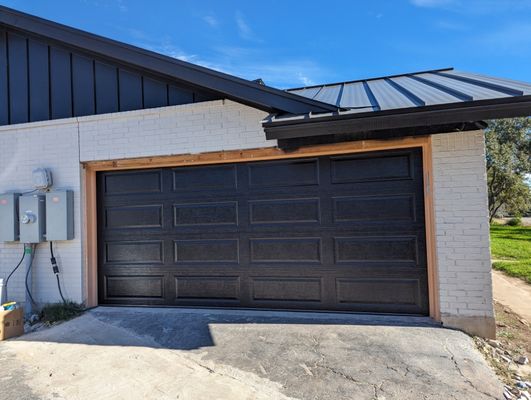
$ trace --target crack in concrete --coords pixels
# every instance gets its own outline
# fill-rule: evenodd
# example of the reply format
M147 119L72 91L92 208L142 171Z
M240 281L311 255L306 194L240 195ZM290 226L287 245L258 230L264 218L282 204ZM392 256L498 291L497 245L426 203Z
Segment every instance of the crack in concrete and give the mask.
M467 377L465 375L461 369L459 365L453 352L449 349L448 344L448 339L445 339L444 343L442 343L444 350L449 354L450 358L450 359L453 363L455 367L455 368L468 385L476 391L492 399L497 400L497 398L489 393L483 391L476 387L471 380Z
M324 369L332 373L341 377L346 380L350 381L357 385L363 386L367 386L372 387L374 393L373 396L373 400L378 400L378 393L385 381L383 381L377 385L369 382L361 381L350 375L344 372L323 363L327 357L320 351L321 344L321 340L322 334L318 335L320 337L310 336L313 341L312 351L319 357L319 360L314 363L314 368L319 368Z

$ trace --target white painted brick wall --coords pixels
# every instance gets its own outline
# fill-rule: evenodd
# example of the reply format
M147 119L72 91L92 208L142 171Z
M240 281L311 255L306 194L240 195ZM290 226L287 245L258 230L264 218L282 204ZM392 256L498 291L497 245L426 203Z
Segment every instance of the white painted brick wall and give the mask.
M260 123L267 113L227 100L216 100L202 103L110 114L102 116L91 116L79 118L80 124L80 161L86 161L118 159L151 156L181 154L266 147L276 146L276 141L267 141Z
M73 119L51 123L47 122L0 127L0 193L8 191L26 192L32 190L32 170L37 167L50 168L58 188L74 190L75 216L75 240L56 243L55 251L59 266L65 296L77 302L82 301L81 284L82 280L80 226L80 169L77 125ZM33 296L37 302L51 302L60 300L55 277L51 269L48 244L40 244L37 248L33 268ZM0 243L0 277L6 278L21 257L23 245L16 243ZM23 264L11 278L9 284L9 298L18 301L25 301L24 278L24 264Z
M83 301L83 287L80 204L80 161L104 160L276 146L276 141L266 141L260 122L267 113L230 101L212 101L201 103L161 108L0 127L0 192L31 189L31 170L38 166L51 167L57 186L74 190L76 237L74 241L57 243L57 253L67 296L77 301ZM483 137L481 132L433 135L434 189L438 262L442 313L451 315L492 316L489 243ZM49 262L49 254L44 245L40 245L35 265L34 286L35 296L38 301L58 301L58 293ZM0 276L6 276L21 254L21 244L0 244ZM23 274L19 271L10 283L10 292L17 301L24 299Z
M433 186L435 210L438 267L441 314L446 315L493 317L491 270L487 188L486 181L484 136L482 131L471 132L436 135L432 136L433 166Z

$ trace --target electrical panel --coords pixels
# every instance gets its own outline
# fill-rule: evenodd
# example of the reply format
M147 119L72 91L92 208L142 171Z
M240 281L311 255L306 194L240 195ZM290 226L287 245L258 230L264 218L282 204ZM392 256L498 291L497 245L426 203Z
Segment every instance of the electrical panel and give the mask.
M20 194L16 193L8 193L4 194L0 194L0 242L6 242L17 241L19 238L18 207L18 201Z
M44 241L45 225L46 220L45 215L45 195L36 194L34 195L27 195L19 197L19 216L20 242L25 243L39 243Z
M46 241L53 241L70 240L74 238L74 203L73 192L69 190L60 190L46 193Z

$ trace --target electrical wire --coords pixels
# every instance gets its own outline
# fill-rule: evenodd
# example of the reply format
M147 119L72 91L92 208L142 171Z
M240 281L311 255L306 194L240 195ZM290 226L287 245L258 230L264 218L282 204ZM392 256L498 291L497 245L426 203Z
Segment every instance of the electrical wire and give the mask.
M8 283L12 275L15 273L22 263L25 257L26 246L27 245L23 244L23 253L21 258L17 265L15 266L6 279L5 284L5 298L8 299ZM1 302L1 298L0 300Z
M59 275L59 271L56 260L53 250L53 243L54 242L50 241L50 246L51 262L54 274L55 274L57 282L57 284L60 296L64 304L65 303L66 305L66 301L63 295L60 283Z
M33 305L37 305L32 296L31 291L28 285L28 278L32 268L33 263L35 256L35 251L36 245L31 245L32 256L30 260L30 263L27 270L25 280L25 287L28 295Z
M60 296L64 304L65 303L66 305L66 301L63 295L60 284L59 275L57 275L59 274L55 275L57 280L57 284Z
M40 189L35 189L33 190L21 193L23 195L29 194L32 193L36 192Z

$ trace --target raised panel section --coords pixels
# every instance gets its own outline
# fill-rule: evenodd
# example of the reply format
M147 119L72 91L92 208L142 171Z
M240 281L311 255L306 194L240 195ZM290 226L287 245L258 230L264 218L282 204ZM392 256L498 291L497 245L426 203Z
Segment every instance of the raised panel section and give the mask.
M296 262L319 263L321 259L321 242L320 238L254 238L250 240L251 262Z
M385 221L389 222L402 221L411 221L415 220L415 216L414 195L401 195L397 196L364 196L342 197L337 197L333 199L333 207L334 220L338 222L368 222Z
M6 32L0 29L0 125L10 124L9 123L8 102L9 98L8 93L8 84L7 67L8 63L7 58L7 36Z
M252 298L256 301L271 301L302 302L306 301L317 302L321 301L321 278L270 278L261 277L259 278L252 278Z
M337 298L339 303L376 304L411 305L418 305L420 298L420 286L418 279L349 279L337 278L336 282Z
M167 105L167 85L159 81L154 80L149 78L144 78L143 82L144 102L144 108L162 107Z
M318 198L313 198L309 199L287 199L265 200L249 201L250 221L253 224L268 223L288 223L319 222L320 218L320 203Z
M72 115L72 99L71 66L70 53L64 50L52 47L50 49L50 85L51 115L52 119L71 117Z
M163 298L164 278L163 276L105 276L105 298L111 299L116 298Z
M221 300L238 300L240 296L240 282L239 277L215 277L193 276L180 276L175 277L176 293L176 298L181 299Z
M91 115L95 113L94 80L94 64L92 59L80 55L72 54L72 79L73 101L74 116L80 116Z
M122 242L109 242L105 243L105 263L124 264L158 264L163 262L163 241L124 241Z
M380 261L385 262L417 262L417 242L415 236L380 236L376 237L347 237L335 238L336 262L352 262L369 261L376 262Z
M30 121L38 121L50 119L49 92L48 46L42 43L32 40L28 40L29 72L29 81Z
M28 71L27 48L27 39L17 34L8 33L8 52L9 88L8 92L9 96L10 122L12 124L28 122L29 118L28 111Z
M134 172L126 173L121 173L105 175L104 185L106 194L129 194L152 193L159 193L162 189L162 180L161 171L157 170L157 171Z
M349 183L390 180L410 179L412 176L411 159L409 154L401 155L384 155L377 157L363 156L337 157L331 159L331 177L332 183Z
M173 170L173 189L180 192L185 191L235 189L237 187L236 178L236 166L217 166L199 167L181 168Z
M117 69L115 66L95 61L95 81L96 103L96 111L98 114L115 112L119 111L118 100L118 80Z
M249 174L249 184L251 188L288 186L316 185L319 183L318 174L318 159L310 159L308 160L293 160L252 164L248 166Z
M174 226L205 225L215 226L218 225L238 225L238 202L223 202L213 203L176 204L173 206L174 212Z
M138 74L130 72L126 70L120 69L119 72L119 87L120 109L121 111L136 110L143 108L142 77Z
M162 227L162 205L147 205L143 206L134 206L110 207L105 209L105 226L112 229L119 228L139 228Z
M178 240L174 242L175 250L175 263L237 263L239 260L239 243L237 239L206 239L202 240Z
M168 95L169 105L176 105L192 103L194 102L194 93L191 91L183 88L179 88L172 85L170 85L168 89Z

